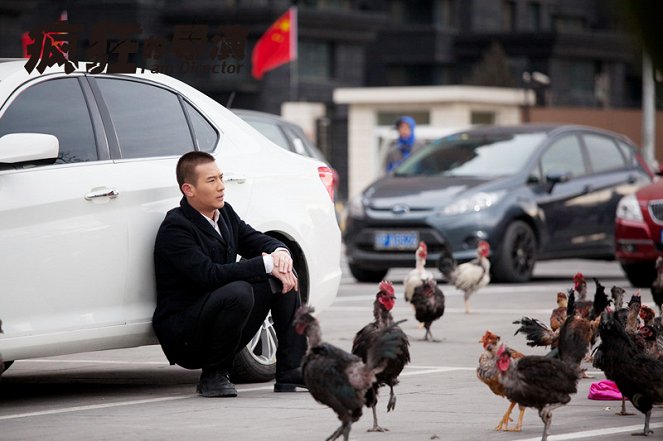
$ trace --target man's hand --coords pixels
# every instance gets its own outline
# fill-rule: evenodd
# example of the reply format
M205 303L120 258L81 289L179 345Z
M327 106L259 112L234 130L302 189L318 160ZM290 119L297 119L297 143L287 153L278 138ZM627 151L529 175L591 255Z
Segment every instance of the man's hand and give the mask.
M277 250L271 254L274 264L274 269L278 269L279 273L287 273L292 272L293 267L293 263L292 259L290 255L287 251L283 250Z
M288 252L284 250L278 250L271 254L274 265L271 275L281 281L283 287L282 289L282 293L288 292L294 289L298 291L298 280L292 270L293 266L292 258ZM268 254L263 252L263 255Z

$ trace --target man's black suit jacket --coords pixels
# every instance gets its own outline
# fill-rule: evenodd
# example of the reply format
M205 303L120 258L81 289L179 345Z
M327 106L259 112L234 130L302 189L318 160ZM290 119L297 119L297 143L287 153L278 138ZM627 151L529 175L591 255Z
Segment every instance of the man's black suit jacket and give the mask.
M268 280L261 252L270 253L280 247L286 247L283 243L254 229L242 220L227 202L220 211L219 226L221 237L205 217L196 210L183 197L179 207L168 212L158 231L155 243L154 257L157 295L157 305L153 317L153 327L166 354L171 361L169 347L182 339L187 324L175 318L182 315L177 313L188 309L203 296L224 285L236 281L258 282ZM236 262L238 254L247 260ZM195 315L195 311L189 311L188 316Z

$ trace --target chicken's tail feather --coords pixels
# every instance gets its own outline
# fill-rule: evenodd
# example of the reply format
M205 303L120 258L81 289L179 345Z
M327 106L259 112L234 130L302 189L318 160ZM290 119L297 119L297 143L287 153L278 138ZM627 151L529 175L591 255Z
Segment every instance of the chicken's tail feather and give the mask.
M457 267L457 263L450 252L448 250L444 250L438 262L438 268L444 276L447 281L451 281L451 275Z
M526 317L522 317L521 319L513 322L513 324L519 324L520 326L513 335L520 333L524 334L527 340L527 345L532 347L541 346L547 346L551 345L555 333L543 323L536 319Z

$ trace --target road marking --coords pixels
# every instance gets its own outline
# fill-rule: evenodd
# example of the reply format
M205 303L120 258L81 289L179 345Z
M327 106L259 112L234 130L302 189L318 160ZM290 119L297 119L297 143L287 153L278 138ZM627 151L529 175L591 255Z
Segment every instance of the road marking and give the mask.
M6 415L0 415L0 420L9 420L50 415L85 411L143 404L172 401L198 397L198 394L183 395L146 399L134 400L111 403L69 407L40 411ZM401 376L412 376L433 374L442 372L465 371L475 371L476 367L458 367L424 366L409 366L407 367L421 370L401 373ZM239 393L258 391L264 391L273 390L273 382L268 385L264 386L241 388L237 389ZM52 361L60 361L58 360L49 360Z
M570 440L594 437L612 434L634 431L642 431L644 424L643 420L643 424L637 425L617 427L578 432L556 435L552 435L548 437L548 441L565 440ZM531 438L516 440L513 441L540 441L541 437L535 437ZM663 422L656 423L651 423L650 426L651 429L663 427Z

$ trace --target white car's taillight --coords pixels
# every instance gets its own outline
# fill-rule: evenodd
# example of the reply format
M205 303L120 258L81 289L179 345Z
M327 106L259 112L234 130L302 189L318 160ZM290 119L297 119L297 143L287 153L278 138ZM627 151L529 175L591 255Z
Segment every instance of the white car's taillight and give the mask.
M325 166L320 166L322 167L318 167L319 176L322 182L330 196L333 203L334 199L334 173L330 168Z

